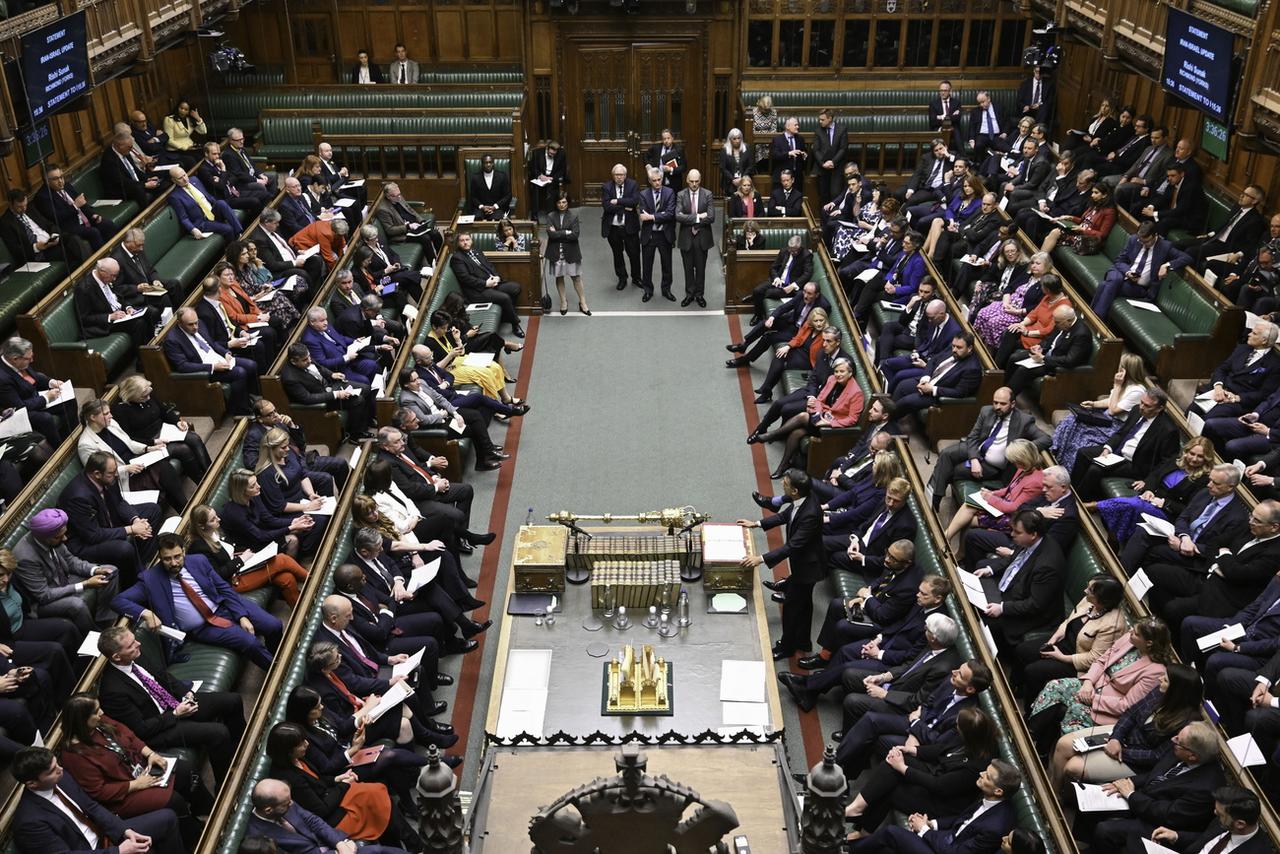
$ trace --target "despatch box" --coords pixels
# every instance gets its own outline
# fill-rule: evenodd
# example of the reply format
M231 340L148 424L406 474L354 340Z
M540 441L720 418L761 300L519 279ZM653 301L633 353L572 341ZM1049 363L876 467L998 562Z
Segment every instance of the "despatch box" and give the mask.
M513 557L516 592L563 592L565 588L565 558L570 530L560 525L524 525L518 530Z

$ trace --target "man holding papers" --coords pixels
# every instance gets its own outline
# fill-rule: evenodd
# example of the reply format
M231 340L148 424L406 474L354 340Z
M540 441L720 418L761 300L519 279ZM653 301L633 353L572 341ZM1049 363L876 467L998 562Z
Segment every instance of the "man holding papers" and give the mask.
M1273 349L1280 336L1280 327L1268 321L1259 320L1254 323L1244 344L1237 346L1225 361L1215 368L1209 380L1196 389L1196 399L1188 410L1189 414L1217 418L1238 416L1251 412L1280 387L1280 358Z
M83 463L83 472L72 479L63 489L56 504L68 516L68 547L74 555L97 564L111 565L120 569L122 585L131 584L154 554L154 533L159 530L163 518L158 506L153 503L132 504L124 499L118 484L118 463L114 457L102 452L94 452Z
M1086 323L1071 306L1063 304L1053 308L1052 327L1042 343L1034 344L1025 350L1015 350L1004 365L1006 372L1006 382L1015 396L1031 389L1036 380L1047 375L1055 375L1059 369L1084 366L1093 356L1092 335Z
M1259 185L1249 185L1242 190L1235 206L1228 214L1222 227L1215 232L1197 236L1192 244L1182 246L1192 258L1195 269L1203 272L1208 269L1207 262L1214 256L1229 255L1236 264L1248 255L1261 242L1268 224L1260 209L1265 201L1265 190Z
M1277 763L1275 752L1280 743L1280 699L1275 693L1280 685L1280 651L1271 656L1261 668L1225 667L1219 672L1214 701L1220 713L1223 726L1228 733L1248 733L1254 738L1259 748L1270 761L1271 765L1268 771L1272 771Z
M389 367L394 362L396 353L401 343L401 338L391 334L383 313L384 300L376 294L368 294L361 298L359 305L350 306L337 316L335 323L338 330L352 340L367 340L370 351L382 367Z
M940 575L932 574L924 576L917 588L913 605L899 620L879 626L879 636L865 637L861 624L850 622L845 600L841 597L833 597L817 639L822 648L818 654L802 658L797 662L802 669L811 670L828 667L837 655L843 655L846 664L871 673L912 660L925 646L924 632L928 617L941 609L951 591L950 583Z
M291 344L288 350L288 361L281 371L281 383L290 402L309 406L322 405L327 409L345 412L345 435L355 442L369 437L374 417L375 399L368 385L349 380L344 373L331 371L314 363L306 343Z
M1228 617L1191 616L1184 620L1180 632L1180 654L1184 661L1198 663L1206 686L1211 689L1217 684L1218 674L1226 668L1239 668L1257 672L1280 647L1280 576L1273 579L1249 605Z
M1070 478L1082 500L1093 501L1106 497L1102 489L1103 478L1137 479L1151 471L1155 465L1177 453L1179 445L1179 429L1165 410L1168 400L1167 394L1157 386L1143 393L1138 406L1133 409L1104 445L1085 446L1079 450Z
M1107 320L1112 303L1119 297L1156 303L1161 283L1166 276L1189 265L1192 259L1160 235L1155 222L1145 222L1139 228L1136 234L1130 237L1092 298L1091 307L1100 318Z
M1213 790L1215 821L1199 836L1193 831L1179 831L1169 827L1157 827L1147 838L1166 848L1189 854L1270 854L1274 849L1266 833L1260 831L1259 822L1261 807L1258 797L1255 793L1237 786L1225 785ZM1138 851L1131 836L1127 851Z
M358 346L357 340L345 335L337 329L331 328L326 310L315 306L307 311L307 328L303 331L300 340L307 348L314 362L331 371L341 371L355 382L364 385L370 385L373 377L379 373L378 355L371 341L362 341L364 346Z
M1217 735L1207 723L1197 721L1187 725L1172 738L1174 750L1167 754L1146 774L1117 780L1101 786L1102 793L1118 795L1126 801L1128 818L1106 818L1098 823L1092 836L1094 851L1122 851L1131 834L1149 838L1158 826L1179 832L1197 833L1213 816L1214 791L1223 783L1223 774L1217 760L1220 748ZM1077 837L1088 837L1087 827L1097 821L1090 814L1077 821Z
M113 286L120 269L117 261L109 256L98 259L92 270L75 287L73 297L82 332L86 338L98 338L121 332L131 337L135 348L151 339L159 313L158 309L151 310L126 303L116 293Z
M278 647L283 630L282 622L238 593L214 571L205 557L187 554L183 541L177 534L162 534L157 541L158 564L146 569L133 586L119 594L113 601L115 609L154 630L173 629L196 641L233 650L266 670L273 659L271 651ZM181 642L169 631L164 638L172 661Z
M207 374L212 381L226 383L229 389L228 412L233 415L250 415L250 393L258 393L258 367L252 360L235 357L227 347L213 340L199 319L195 309L187 307L177 311L177 322L164 339L163 350L173 370L180 373Z

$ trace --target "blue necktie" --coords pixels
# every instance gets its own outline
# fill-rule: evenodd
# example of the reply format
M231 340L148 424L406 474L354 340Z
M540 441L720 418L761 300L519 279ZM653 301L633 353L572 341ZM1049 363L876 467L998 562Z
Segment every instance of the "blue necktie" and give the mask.
M1213 500L1208 504L1203 512L1193 523L1191 527L1191 537L1194 542L1200 533L1209 523L1219 510L1219 504L1217 500Z
M1006 568L998 584L998 588L1002 593L1006 591L1022 567L1026 562L1031 553L1030 549L1023 549L1010 563Z
M1003 417L997 419L989 435L980 447L980 456L985 456L996 440L998 434L1005 421Z

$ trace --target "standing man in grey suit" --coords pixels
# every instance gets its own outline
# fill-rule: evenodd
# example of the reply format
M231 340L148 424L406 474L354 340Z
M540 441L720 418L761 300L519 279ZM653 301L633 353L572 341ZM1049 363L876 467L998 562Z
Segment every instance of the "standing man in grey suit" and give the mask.
M676 301L671 289L673 280L672 271L672 252L675 236L675 191L664 185L664 175L659 169L650 167L648 171L649 189L640 192L639 217L641 224L640 241L642 249L642 286L645 291L641 301L648 302L653 298L653 281L652 276L655 251L661 257L661 293L666 300Z
M676 221L681 225L676 245L681 249L685 283L685 295L680 307L686 307L695 302L701 307L705 308L704 288L707 254L714 244L714 237L711 226L716 218L711 191L701 188L701 173L695 169L688 172L686 178L687 188L678 194L676 204Z
M395 58L390 67L390 79L393 84L413 85L418 83L419 75L419 63L407 57L407 50L405 44L396 44L394 48Z
M813 154L812 173L815 177L820 198L824 206L844 190L843 165L847 154L848 140L846 127L835 123L833 110L823 108L818 117L819 128L815 131L812 149Z

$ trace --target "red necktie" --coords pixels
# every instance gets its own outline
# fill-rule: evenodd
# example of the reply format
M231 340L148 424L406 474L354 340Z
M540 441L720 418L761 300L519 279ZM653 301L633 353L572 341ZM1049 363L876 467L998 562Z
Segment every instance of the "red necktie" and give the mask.
M222 628L227 628L233 625L231 621L223 617L216 616L202 597L186 580L179 577L179 582L184 592L204 621L211 626Z
M63 805L80 821L87 826L98 836L99 846L104 848L110 846L111 842L92 819L68 796L59 788L55 786L54 793Z
M428 471L419 466L415 463L406 454L402 453L398 457L417 472L425 479L429 481L433 480L433 475Z
M364 665L372 670L376 673L378 669L377 663L365 656L359 646L350 639L345 632L341 632L340 637L345 645L354 652L357 657Z
M363 701L350 692L346 685L335 673L331 671L326 674L327 679L333 684L348 703L356 710L362 709Z
M35 377L27 370L23 370L20 374L25 381L30 384L35 385L37 381Z

